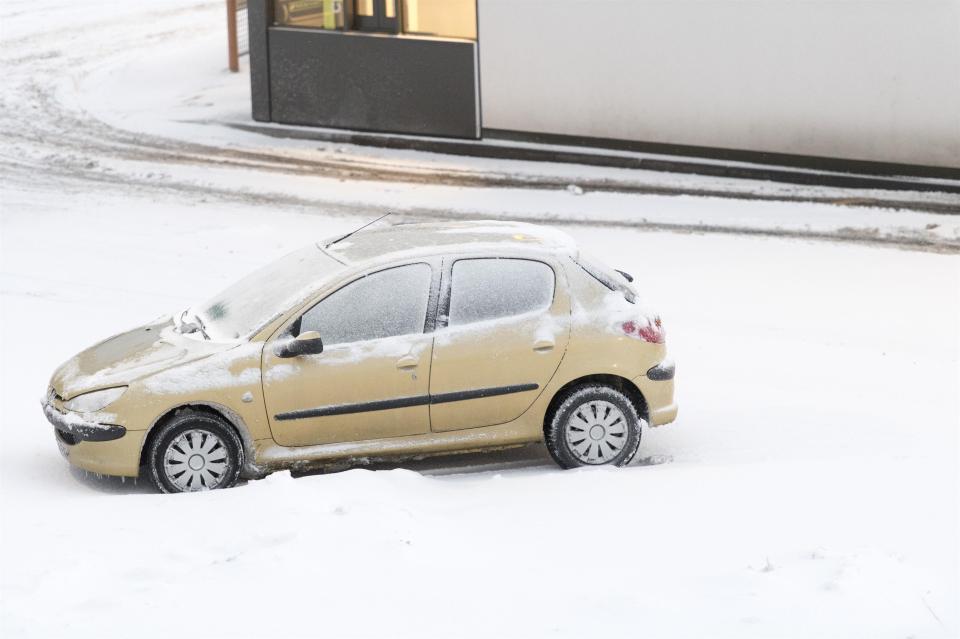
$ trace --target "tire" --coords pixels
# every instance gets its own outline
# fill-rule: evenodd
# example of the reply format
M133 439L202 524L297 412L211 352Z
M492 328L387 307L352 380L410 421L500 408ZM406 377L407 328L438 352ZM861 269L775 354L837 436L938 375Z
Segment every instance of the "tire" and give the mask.
M545 431L545 439L548 451L560 467L567 469L583 466L607 465L622 466L629 464L638 450L641 438L642 424L637 408L628 396L616 389L606 385L587 385L577 387L567 393L549 418Z
M206 412L185 409L175 413L174 417L162 425L153 439L149 450L148 461L151 476L156 487L163 493L191 492L231 487L238 479L243 462L243 449L236 431L222 418Z

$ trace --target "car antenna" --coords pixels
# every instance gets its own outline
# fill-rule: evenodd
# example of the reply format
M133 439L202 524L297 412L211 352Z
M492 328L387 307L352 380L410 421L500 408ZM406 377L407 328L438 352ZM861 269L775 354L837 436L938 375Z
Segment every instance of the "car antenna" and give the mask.
M390 211L379 217L346 234L327 244L325 248L328 248L333 245L347 238L364 229L385 218L394 212Z

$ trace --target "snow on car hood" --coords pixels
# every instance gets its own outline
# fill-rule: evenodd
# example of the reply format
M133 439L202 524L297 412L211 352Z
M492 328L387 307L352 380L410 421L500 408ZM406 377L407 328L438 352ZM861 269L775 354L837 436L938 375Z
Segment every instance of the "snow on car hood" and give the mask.
M63 364L54 374L51 383L57 393L65 400L97 389L129 384L135 380L235 347L237 342L204 341L175 331L172 319L164 318L159 321L136 328L109 338L83 351Z

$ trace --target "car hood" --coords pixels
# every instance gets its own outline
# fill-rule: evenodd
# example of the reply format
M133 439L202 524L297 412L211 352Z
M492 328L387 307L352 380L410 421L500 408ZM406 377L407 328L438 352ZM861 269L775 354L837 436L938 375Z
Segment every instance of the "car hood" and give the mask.
M236 342L215 342L203 340L198 334L184 335L175 330L173 320L168 317L160 320L111 337L83 351L63 364L54 374L51 383L56 393L65 401L81 394L104 388L126 385L138 379L235 347Z

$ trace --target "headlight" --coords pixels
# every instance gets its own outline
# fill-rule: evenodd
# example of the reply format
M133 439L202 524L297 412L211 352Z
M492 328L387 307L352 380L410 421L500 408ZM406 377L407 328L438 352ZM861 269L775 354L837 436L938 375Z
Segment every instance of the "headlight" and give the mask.
M71 411L82 412L86 413L99 411L115 401L126 391L127 387L122 387L112 388L86 393L64 402L64 407Z

